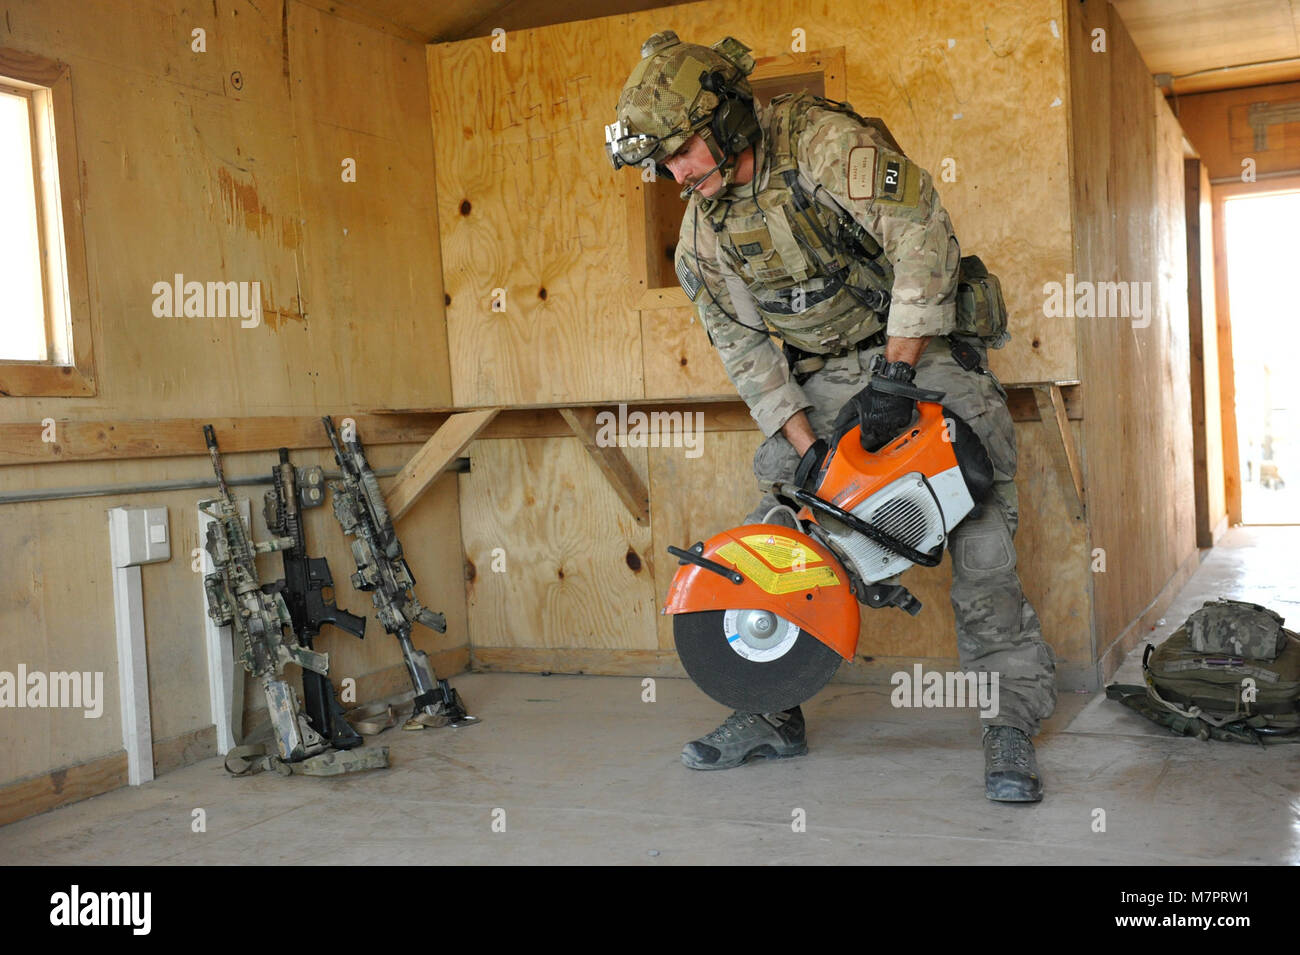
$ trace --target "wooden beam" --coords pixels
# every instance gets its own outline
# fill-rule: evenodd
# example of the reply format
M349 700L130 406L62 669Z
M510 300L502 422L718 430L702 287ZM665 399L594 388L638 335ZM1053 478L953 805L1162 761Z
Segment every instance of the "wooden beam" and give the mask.
M560 413L603 473L638 524L642 526L649 526L649 495L645 485L626 457L618 447L603 446L597 440L596 418L598 413L593 407L560 409Z
M414 455L398 475L385 500L394 523L403 516L420 496L453 461L458 458L469 444L497 414L498 409L492 408L451 415Z
M50 433L41 420L0 423L0 466L98 460L121 460L208 454L202 438L202 425L210 423L216 428L223 453L328 447L318 416L258 416L172 419L106 420L54 420L53 441L43 440ZM352 413L366 445L425 443L453 415L490 410L495 414L476 437L490 439L568 436L574 430L561 414L562 406L546 405L502 409L448 408ZM736 397L712 396L705 399L685 399L669 402L627 402L627 409L679 413L701 412L705 432L753 431L757 428L743 402ZM1082 400L1077 383L1041 383L1006 387L1013 421L1041 420L1034 395L1036 388L1057 384L1069 419L1082 419ZM581 406L589 410L617 403L596 402Z
M267 416L238 418L218 417L205 418L105 421L55 420L51 433L40 420L18 423L0 423L0 465L34 464L69 461L146 458L208 454L202 432L203 424L213 424L223 453L326 447L330 446L319 416ZM400 415L351 415L367 445L422 442L438 429L447 416L424 414ZM54 440L48 443L43 437L52 433Z
M1049 435L1049 440L1066 504L1075 520L1083 520L1085 500L1081 465L1068 420L1064 398L1058 385L1048 384L1035 390L1041 420Z
M567 425L559 431L550 431L545 435L525 433L536 421L540 426L555 429L559 419L546 413L574 407L612 407L622 404L631 410L674 412L701 411L705 413L705 431L753 430L757 428L743 403L734 393L682 397L653 401L608 399L580 402L560 402L513 405L500 409L500 413L482 437L555 436L568 433ZM1008 405L1015 421L1039 421L1039 415L1034 394L1035 389L1053 384L1061 388L1069 419L1079 420L1083 418L1081 388L1079 380L1055 380L1051 381L1001 382L1008 394ZM399 414L445 414L463 412L488 406L465 405L457 407L444 406L396 409L369 408L365 412L376 416Z

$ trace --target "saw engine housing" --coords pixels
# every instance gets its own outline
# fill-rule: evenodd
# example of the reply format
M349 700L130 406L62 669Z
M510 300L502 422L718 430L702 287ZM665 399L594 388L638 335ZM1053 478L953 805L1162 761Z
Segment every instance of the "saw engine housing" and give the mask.
M935 402L920 402L918 420L913 427L876 452L865 451L860 443L858 426L846 432L822 465L814 494L920 552L939 554L952 530L974 507L992 484L992 469L983 446L967 423ZM864 583L874 583L900 574L915 561L867 537L833 517L804 506L798 517L816 522L815 529Z

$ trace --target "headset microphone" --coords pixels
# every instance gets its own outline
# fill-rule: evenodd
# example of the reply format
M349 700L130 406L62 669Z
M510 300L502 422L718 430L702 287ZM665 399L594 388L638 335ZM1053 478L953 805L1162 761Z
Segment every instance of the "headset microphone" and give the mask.
M701 184L721 169L729 157L726 157L705 174L697 179L692 185L688 187L680 193L680 198L684 201L688 200Z

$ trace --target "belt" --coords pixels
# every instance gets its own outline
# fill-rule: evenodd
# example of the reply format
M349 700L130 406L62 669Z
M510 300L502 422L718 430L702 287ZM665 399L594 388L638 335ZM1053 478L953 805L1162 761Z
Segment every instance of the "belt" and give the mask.
M887 338L885 330L881 329L859 342L837 351L825 354L813 354L804 352L788 344L783 344L783 349L789 362L791 371L796 383L801 385L813 374L823 368L828 360L885 344ZM979 354L970 342L955 335L947 335L946 339L954 359L964 370L982 375L987 374Z
M829 360L883 345L886 340L886 334L882 328L865 339L836 351L822 354L805 352L784 342L783 349L796 383L801 385L814 373L822 369Z

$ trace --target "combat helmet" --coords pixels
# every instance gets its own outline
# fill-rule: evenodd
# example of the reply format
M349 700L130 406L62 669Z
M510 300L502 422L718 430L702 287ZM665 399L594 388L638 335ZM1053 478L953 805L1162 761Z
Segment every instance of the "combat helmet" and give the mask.
M760 138L760 130L747 77L755 66L748 47L729 36L709 47L681 42L673 30L665 30L651 36L641 47L641 58L624 85L618 102L616 123L606 125L606 150L615 169L652 160L662 176L669 175L661 164L698 132L722 170L725 183L730 184L737 156Z

